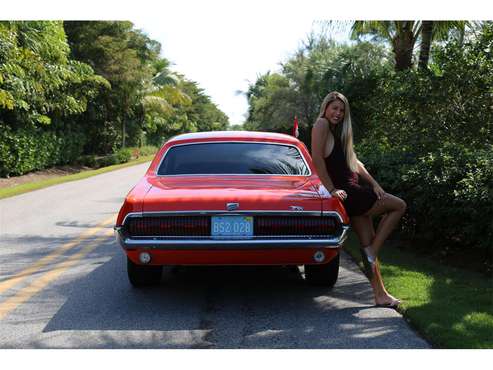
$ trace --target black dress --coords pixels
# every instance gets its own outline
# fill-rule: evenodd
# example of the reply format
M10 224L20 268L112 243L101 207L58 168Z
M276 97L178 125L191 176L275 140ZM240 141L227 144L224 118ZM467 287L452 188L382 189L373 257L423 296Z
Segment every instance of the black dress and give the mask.
M348 197L342 202L347 212L350 217L355 216L363 215L373 206L377 199L377 197L373 190L369 188L361 186L359 182L359 177L357 173L350 170L349 165L348 167L343 149L339 139L334 136L334 147L330 155L324 159L328 173L335 187L346 191Z

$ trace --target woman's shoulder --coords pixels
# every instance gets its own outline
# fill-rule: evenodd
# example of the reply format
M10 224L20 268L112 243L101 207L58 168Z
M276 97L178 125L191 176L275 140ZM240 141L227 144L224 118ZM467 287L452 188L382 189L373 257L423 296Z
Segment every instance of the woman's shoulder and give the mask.
M323 133L324 137L327 137L328 141L333 139L333 135L330 129L330 125L328 120L325 118L318 118L315 122L313 128L317 130L321 133Z
M329 123L327 119L325 118L318 118L315 122L313 126L313 129L324 134L330 131L329 127Z
M327 119L323 117L319 117L315 122L314 126L322 126L327 128L329 127L329 123Z

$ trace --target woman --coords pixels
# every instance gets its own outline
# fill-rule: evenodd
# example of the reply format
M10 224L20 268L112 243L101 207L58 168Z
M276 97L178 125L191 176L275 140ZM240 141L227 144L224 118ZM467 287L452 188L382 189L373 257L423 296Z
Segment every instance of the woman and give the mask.
M333 196L341 200L350 218L351 224L359 239L364 263L373 290L376 305L395 308L401 302L387 292L383 283L377 258L378 253L384 242L395 227L406 210L406 203L401 199L385 192L367 171L364 166L357 158L353 148L353 140L349 104L346 97L335 91L327 95L322 103L319 116L312 129L312 158L321 182ZM383 215L375 232L373 225L372 217ZM371 188L363 187L358 183L359 176L372 186Z

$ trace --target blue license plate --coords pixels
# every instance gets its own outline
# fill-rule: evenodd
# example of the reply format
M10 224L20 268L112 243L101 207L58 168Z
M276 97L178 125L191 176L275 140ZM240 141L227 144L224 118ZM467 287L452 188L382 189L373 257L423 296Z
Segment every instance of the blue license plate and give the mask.
M211 223L211 237L249 237L253 236L253 216L212 216Z

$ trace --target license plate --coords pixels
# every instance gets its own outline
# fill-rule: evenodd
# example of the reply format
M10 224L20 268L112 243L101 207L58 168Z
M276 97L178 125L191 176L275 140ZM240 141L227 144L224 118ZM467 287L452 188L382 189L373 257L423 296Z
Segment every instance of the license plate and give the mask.
M253 236L253 216L213 216L211 220L211 237L249 237Z

